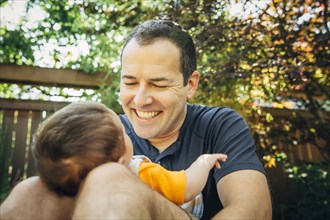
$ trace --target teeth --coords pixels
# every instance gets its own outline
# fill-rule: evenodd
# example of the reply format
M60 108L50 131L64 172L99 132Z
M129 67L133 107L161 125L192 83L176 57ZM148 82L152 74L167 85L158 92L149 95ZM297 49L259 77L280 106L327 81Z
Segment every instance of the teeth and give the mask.
M138 116L143 119L150 119L156 116L161 112L159 111L155 111L147 112L136 110Z

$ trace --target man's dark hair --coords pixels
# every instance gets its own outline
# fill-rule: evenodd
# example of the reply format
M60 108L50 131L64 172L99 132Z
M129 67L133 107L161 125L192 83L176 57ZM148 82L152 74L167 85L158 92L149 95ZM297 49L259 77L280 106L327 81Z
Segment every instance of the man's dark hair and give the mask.
M192 73L196 70L197 66L196 61L196 53L195 46L191 37L190 34L183 30L180 26L176 24L171 21L163 20L151 20L143 23L134 28L133 30L127 38L123 47L122 52L123 52L128 43L133 39L135 39L139 45L148 45L152 44L156 41L162 39L168 40L176 46L180 51L180 56L181 70L183 77L184 86L187 85L188 79Z

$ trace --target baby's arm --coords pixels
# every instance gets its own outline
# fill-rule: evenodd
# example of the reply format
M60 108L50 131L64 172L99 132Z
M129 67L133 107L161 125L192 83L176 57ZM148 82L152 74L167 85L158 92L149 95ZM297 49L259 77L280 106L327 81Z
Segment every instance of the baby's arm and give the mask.
M209 173L210 170L215 166L220 169L219 159L223 162L225 162L227 158L227 155L221 154L217 153L219 154L204 154L198 157L196 161L193 163L191 165L186 171L185 169L186 175L186 190L185 197L184 201L187 202L193 199L197 194L201 192L205 185L206 184Z

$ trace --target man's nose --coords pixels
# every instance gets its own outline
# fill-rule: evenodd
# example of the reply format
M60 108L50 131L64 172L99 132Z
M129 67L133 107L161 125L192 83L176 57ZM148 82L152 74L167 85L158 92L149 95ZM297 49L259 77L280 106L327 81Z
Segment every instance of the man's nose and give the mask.
M136 105L141 107L147 105L151 104L152 103L152 99L150 90L144 85L140 85L137 90L134 99L134 101Z

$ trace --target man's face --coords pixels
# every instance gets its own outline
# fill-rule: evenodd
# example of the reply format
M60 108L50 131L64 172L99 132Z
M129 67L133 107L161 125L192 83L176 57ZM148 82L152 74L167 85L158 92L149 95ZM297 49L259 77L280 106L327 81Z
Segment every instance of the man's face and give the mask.
M127 45L123 52L122 59L122 68L120 90L120 97L124 111L132 124L137 135L142 138L147 139L156 146L158 142L163 142L170 139L175 139L174 142L178 136L180 128L184 120L186 113L186 100L192 96L188 86L183 86L183 76L180 69L180 51L169 40L158 40L152 44L141 46L133 39Z

